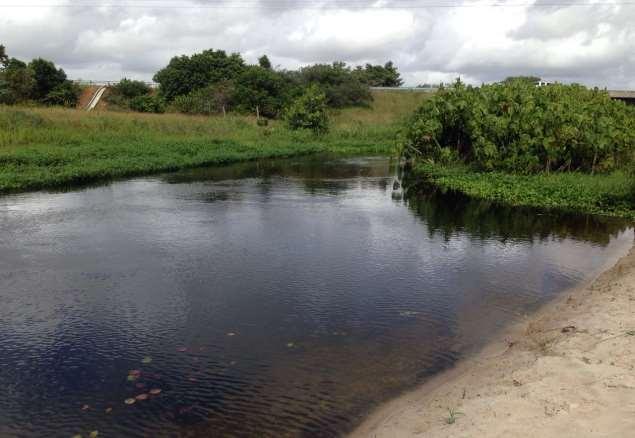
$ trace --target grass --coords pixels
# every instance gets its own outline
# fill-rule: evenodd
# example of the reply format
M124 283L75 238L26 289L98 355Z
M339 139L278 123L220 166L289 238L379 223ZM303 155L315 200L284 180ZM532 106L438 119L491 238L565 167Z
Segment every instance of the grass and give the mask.
M446 419L446 423L450 425L454 424L456 422L457 418L459 415L463 415L463 413L458 411L454 408L448 408L448 416Z
M428 181L441 188L460 192L472 197L493 201L512 206L525 206L578 212L635 219L635 184L632 177L622 171L609 174L553 173L549 174L521 175L492 172L486 173L476 172L462 165L443 166L425 163L416 165L414 169L415 177Z
M395 141L401 122L426 97L423 93L377 92L372 107L344 109L333 113L331 130L327 135L316 137L307 132L290 131L280 121L274 121L267 127L257 127L254 118L235 116L201 117L176 114L157 115L102 111L88 113L80 110L34 107L0 107L0 193L66 186L98 180L126 177L187 168L261 158L284 157L295 155L322 152L345 154L389 154L394 151Z

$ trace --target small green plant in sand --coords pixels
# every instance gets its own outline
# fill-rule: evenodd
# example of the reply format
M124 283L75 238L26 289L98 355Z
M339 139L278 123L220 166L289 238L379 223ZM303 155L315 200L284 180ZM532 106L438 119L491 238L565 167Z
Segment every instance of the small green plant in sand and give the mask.
M448 416L446 419L446 423L451 425L455 423L459 415L463 415L463 413L456 410L456 408L448 408Z

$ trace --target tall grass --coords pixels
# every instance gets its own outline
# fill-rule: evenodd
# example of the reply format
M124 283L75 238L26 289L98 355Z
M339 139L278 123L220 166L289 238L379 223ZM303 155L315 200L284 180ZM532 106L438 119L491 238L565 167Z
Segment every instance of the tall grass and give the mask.
M393 151L401 120L414 110L424 96L420 93L378 92L370 108L345 109L332 114L332 128L327 135L317 137L308 132L288 130L282 121L272 121L268 127L259 127L253 118L240 116L212 117L165 114L160 115L120 112L98 111L89 113L79 110L33 107L0 107L0 192L16 191L61 186L98 179L121 177L264 157L278 157L319 152L358 154L385 154Z

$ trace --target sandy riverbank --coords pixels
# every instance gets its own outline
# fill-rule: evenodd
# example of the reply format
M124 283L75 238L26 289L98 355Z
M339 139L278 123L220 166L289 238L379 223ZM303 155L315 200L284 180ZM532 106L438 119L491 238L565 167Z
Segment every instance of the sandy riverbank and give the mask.
M373 413L352 433L352 437L393 438L419 436L427 438L446 437L559 437L600 437L623 438L635 437L635 246L630 252L590 284L567 293L560 299L508 330L499 338L474 357L466 360L453 369L434 378L414 391L389 402ZM449 408L459 411L453 424L448 424Z

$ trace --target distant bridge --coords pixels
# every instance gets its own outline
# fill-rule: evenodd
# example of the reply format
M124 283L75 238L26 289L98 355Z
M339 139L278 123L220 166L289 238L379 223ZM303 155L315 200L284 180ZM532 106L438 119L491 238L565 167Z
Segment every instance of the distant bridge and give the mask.
M612 99L625 101L627 103L635 105L635 91L619 90L608 90L609 95Z

